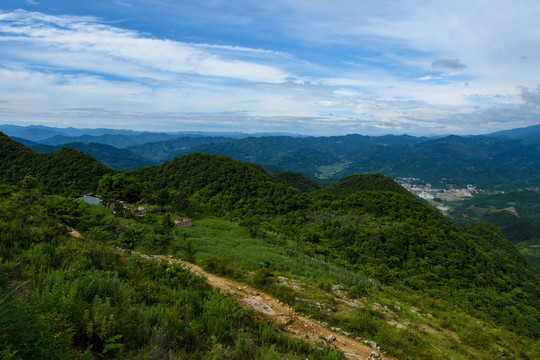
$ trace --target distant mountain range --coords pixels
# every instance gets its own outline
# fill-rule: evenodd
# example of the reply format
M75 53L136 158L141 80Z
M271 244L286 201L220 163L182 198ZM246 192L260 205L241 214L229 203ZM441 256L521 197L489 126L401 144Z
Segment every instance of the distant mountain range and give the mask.
M514 138L521 139L529 141L540 142L540 123L539 125L502 131L496 132L488 135L490 136Z
M13 137L13 139L27 146L36 152L41 154L52 153L64 148L70 148L75 149L92 156L101 163L110 167L111 168L122 171L131 171L143 167L154 165L156 164L152 161L140 156L127 149L119 148L105 144L95 143L72 142L56 146L37 143L21 138Z
M104 135L119 135L120 141L125 141L126 138L131 138L134 143L140 144L153 141L158 141L185 136L222 136L232 138L259 137L264 136L277 135L298 137L300 135L288 133L257 133L251 134L239 132L210 132L190 131L168 132L158 132L137 131L121 129L89 128L61 128L38 125L22 126L5 124L0 126L0 131L9 136L18 137L37 142L45 143L49 145L57 145L69 142L91 142L102 143L99 138ZM118 147L129 146L125 145L106 143L110 145ZM51 139L57 137L58 140ZM67 136L72 139L66 139Z
M320 182L332 182L354 174L380 173L392 177L418 177L439 187L463 186L469 184L484 188L503 190L538 187L540 183L540 125L498 132L481 136L450 136L435 138L390 135L376 136L351 135L326 137L306 137L283 135L264 136L260 134L253 135L237 133L220 134L216 133L152 133L127 130L56 128L41 126L22 127L11 125L0 125L0 130L38 152L44 153L55 151L62 147L71 147L93 156L101 162L117 170L128 171L154 164L159 164L190 153L206 153L225 156L241 161L261 164L270 173L289 171L299 172L311 179Z

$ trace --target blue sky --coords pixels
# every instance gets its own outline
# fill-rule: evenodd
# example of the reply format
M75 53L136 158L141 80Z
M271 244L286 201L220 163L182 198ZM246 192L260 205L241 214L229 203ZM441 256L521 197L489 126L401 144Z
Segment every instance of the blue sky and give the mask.
M314 135L361 134L476 134L540 124L540 2L533 0L331 0L244 1L100 0L3 0L0 4L0 123L23 125L38 124L62 127L100 127L158 131L200 130L207 131L285 132Z

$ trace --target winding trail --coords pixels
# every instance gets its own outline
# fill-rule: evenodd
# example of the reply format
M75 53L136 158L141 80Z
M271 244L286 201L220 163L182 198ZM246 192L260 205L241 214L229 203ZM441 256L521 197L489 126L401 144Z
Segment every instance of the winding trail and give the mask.
M298 313L293 309L283 304L277 299L272 296L246 284L212 274L205 271L197 265L163 255L147 255L131 250L131 254L157 261L165 261L171 264L180 264L189 270L205 278L212 287L220 289L238 300L240 306L252 308L255 312L258 318L271 321L282 325L289 335L317 346L327 345L343 352L346 358L352 360L383 359L392 360L393 358L379 353L371 347L362 342L332 330L316 321ZM125 253L129 251L115 247L116 251Z

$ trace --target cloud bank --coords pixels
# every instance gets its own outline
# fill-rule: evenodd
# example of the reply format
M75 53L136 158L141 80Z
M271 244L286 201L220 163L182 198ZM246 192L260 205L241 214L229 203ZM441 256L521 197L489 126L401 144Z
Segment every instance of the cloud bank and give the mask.
M432 62L431 67L434 68L439 68L448 69L459 70L466 69L468 65L461 63L460 59L446 59L442 58L444 59L437 59Z
M182 130L287 131L306 134L383 133L479 133L537 124L540 120L540 74L536 65L540 55L540 34L536 26L540 5L533 1L518 0L511 7L504 1L457 1L452 5L434 1L406 1L402 0L364 1L338 0L334 2L298 0L261 3L232 0L225 5L204 1L197 5L165 0L158 2L142 0L119 4L96 0L94 12L71 5L75 15L61 15L53 6L35 1L28 2L28 10L15 9L0 11L0 122L80 126L129 127L141 130ZM104 11L115 8L115 17ZM51 0L58 7L65 3Z

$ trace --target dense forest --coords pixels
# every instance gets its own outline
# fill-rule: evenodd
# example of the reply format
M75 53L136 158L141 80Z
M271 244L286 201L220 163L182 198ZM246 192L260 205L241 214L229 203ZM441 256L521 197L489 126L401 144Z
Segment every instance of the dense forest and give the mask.
M539 249L540 239L540 193L533 191L518 191L491 195L483 195L468 199L454 206L450 215L457 223L463 226L470 224L477 221L484 221L492 224L498 227L501 231L510 241L516 245L526 249L525 255L527 259L536 270L540 274L540 253Z
M103 175L117 172L98 162L91 156L70 148L64 148L53 153L45 154L38 154L23 145L12 140L0 132L0 152L1 156L0 169L0 183L17 184L28 176L36 178L42 191L49 194L68 194L73 193L78 194L82 191L94 192L97 188L97 182Z
M71 142L57 146L53 146L36 143L27 144L29 141L20 141L36 152L45 154L55 152L63 148L70 148L78 150L93 157L101 163L111 168L121 171L131 171L141 167L151 166L155 163L136 154L125 148L117 148L109 145L94 143ZM18 140L16 137L14 140Z
M156 254L172 254L203 264L210 270L258 285L301 311L312 311L288 288L275 284L278 274L309 282L328 292L335 284L348 289L348 294L365 302L372 298L422 304L441 319L440 328L457 332L465 343L445 344L442 352L424 342L429 335L396 328L384 321L384 311L395 311L403 305L387 305L387 310L359 309L354 314L313 311L309 316L382 343L392 355L401 358L536 358L540 333L540 279L513 245L496 227L484 222L462 228L425 203L412 196L391 179L383 175L351 176L324 188L297 174L268 175L261 166L240 162L226 157L197 153L127 173L117 173L77 150L63 149L51 154L38 154L5 136L0 137L2 179L0 264L2 268L0 334L4 357L30 358L32 354L53 354L52 358L102 357L107 358L314 358L333 359L342 356L327 348L319 350L285 336L279 329L260 323L230 300L182 268L144 261L115 252L111 245ZM98 192L115 212L98 205L87 205L76 198L87 192ZM199 225L185 231L174 227L173 217L192 217ZM149 214L143 217L118 201L147 206ZM73 228L82 234L84 241L73 240ZM211 241L196 232L209 229ZM242 250L242 242L253 244L251 250ZM227 229L235 229L229 245ZM318 303L326 301L318 294Z

